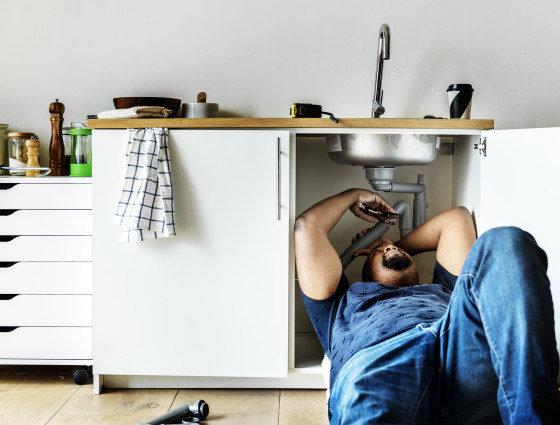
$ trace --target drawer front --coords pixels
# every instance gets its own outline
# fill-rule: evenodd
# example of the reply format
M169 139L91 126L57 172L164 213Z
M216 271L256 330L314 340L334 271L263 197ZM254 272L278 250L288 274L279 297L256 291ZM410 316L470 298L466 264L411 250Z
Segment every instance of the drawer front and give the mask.
M0 328L0 358L11 359L92 359L92 331L90 327L19 327L14 329L10 328Z
M92 195L91 184L75 184L53 183L39 184L27 183L17 184L0 182L0 208L7 209L91 209L92 205Z
M0 294L92 294L92 262L0 262Z
M4 262L21 261L91 261L92 257L92 236L24 236L12 237L0 236L0 261Z
M0 326L90 326L92 325L92 295L16 295L12 297L11 295L0 295Z
M26 210L0 209L0 235L92 235L92 210Z

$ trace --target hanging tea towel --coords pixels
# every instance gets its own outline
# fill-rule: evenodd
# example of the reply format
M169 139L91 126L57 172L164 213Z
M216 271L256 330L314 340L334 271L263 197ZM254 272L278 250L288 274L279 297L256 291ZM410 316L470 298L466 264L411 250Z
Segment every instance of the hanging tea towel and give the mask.
M126 157L126 168L124 185L114 220L123 230L121 238L121 242L129 242L175 236L173 194L170 170L170 160L168 146L168 128L146 128L144 129L127 129L128 142Z

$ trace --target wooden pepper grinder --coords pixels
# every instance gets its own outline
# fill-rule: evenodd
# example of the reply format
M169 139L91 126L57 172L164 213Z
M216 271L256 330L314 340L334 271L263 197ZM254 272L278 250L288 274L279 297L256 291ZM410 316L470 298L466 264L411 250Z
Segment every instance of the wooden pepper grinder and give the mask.
M26 144L28 160L26 166L29 167L40 167L39 160L38 161L39 155L39 151L40 141L36 138L26 139ZM39 170L26 170L26 177L34 177L39 174Z
M49 166L51 170L50 176L65 176L65 154L64 143L62 137L62 132L63 114L66 107L56 99L56 101L50 104L49 109L51 116L50 118L52 130L49 148Z

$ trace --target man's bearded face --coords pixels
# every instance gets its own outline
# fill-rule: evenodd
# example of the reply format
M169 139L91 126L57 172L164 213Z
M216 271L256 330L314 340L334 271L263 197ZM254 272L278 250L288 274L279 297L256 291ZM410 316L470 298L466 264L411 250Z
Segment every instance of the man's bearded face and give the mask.
M405 270L412 265L411 259L403 253L398 254L393 254L388 258L384 255L382 259L382 265L387 268L397 271Z

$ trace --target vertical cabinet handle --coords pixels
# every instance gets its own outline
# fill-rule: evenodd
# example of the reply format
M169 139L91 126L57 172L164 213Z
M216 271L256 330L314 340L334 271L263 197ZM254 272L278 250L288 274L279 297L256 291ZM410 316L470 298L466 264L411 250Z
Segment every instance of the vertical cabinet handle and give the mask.
M281 222L281 138L278 136L277 141L276 169L277 170L276 177L277 178L276 185L276 197L277 215L276 219Z

